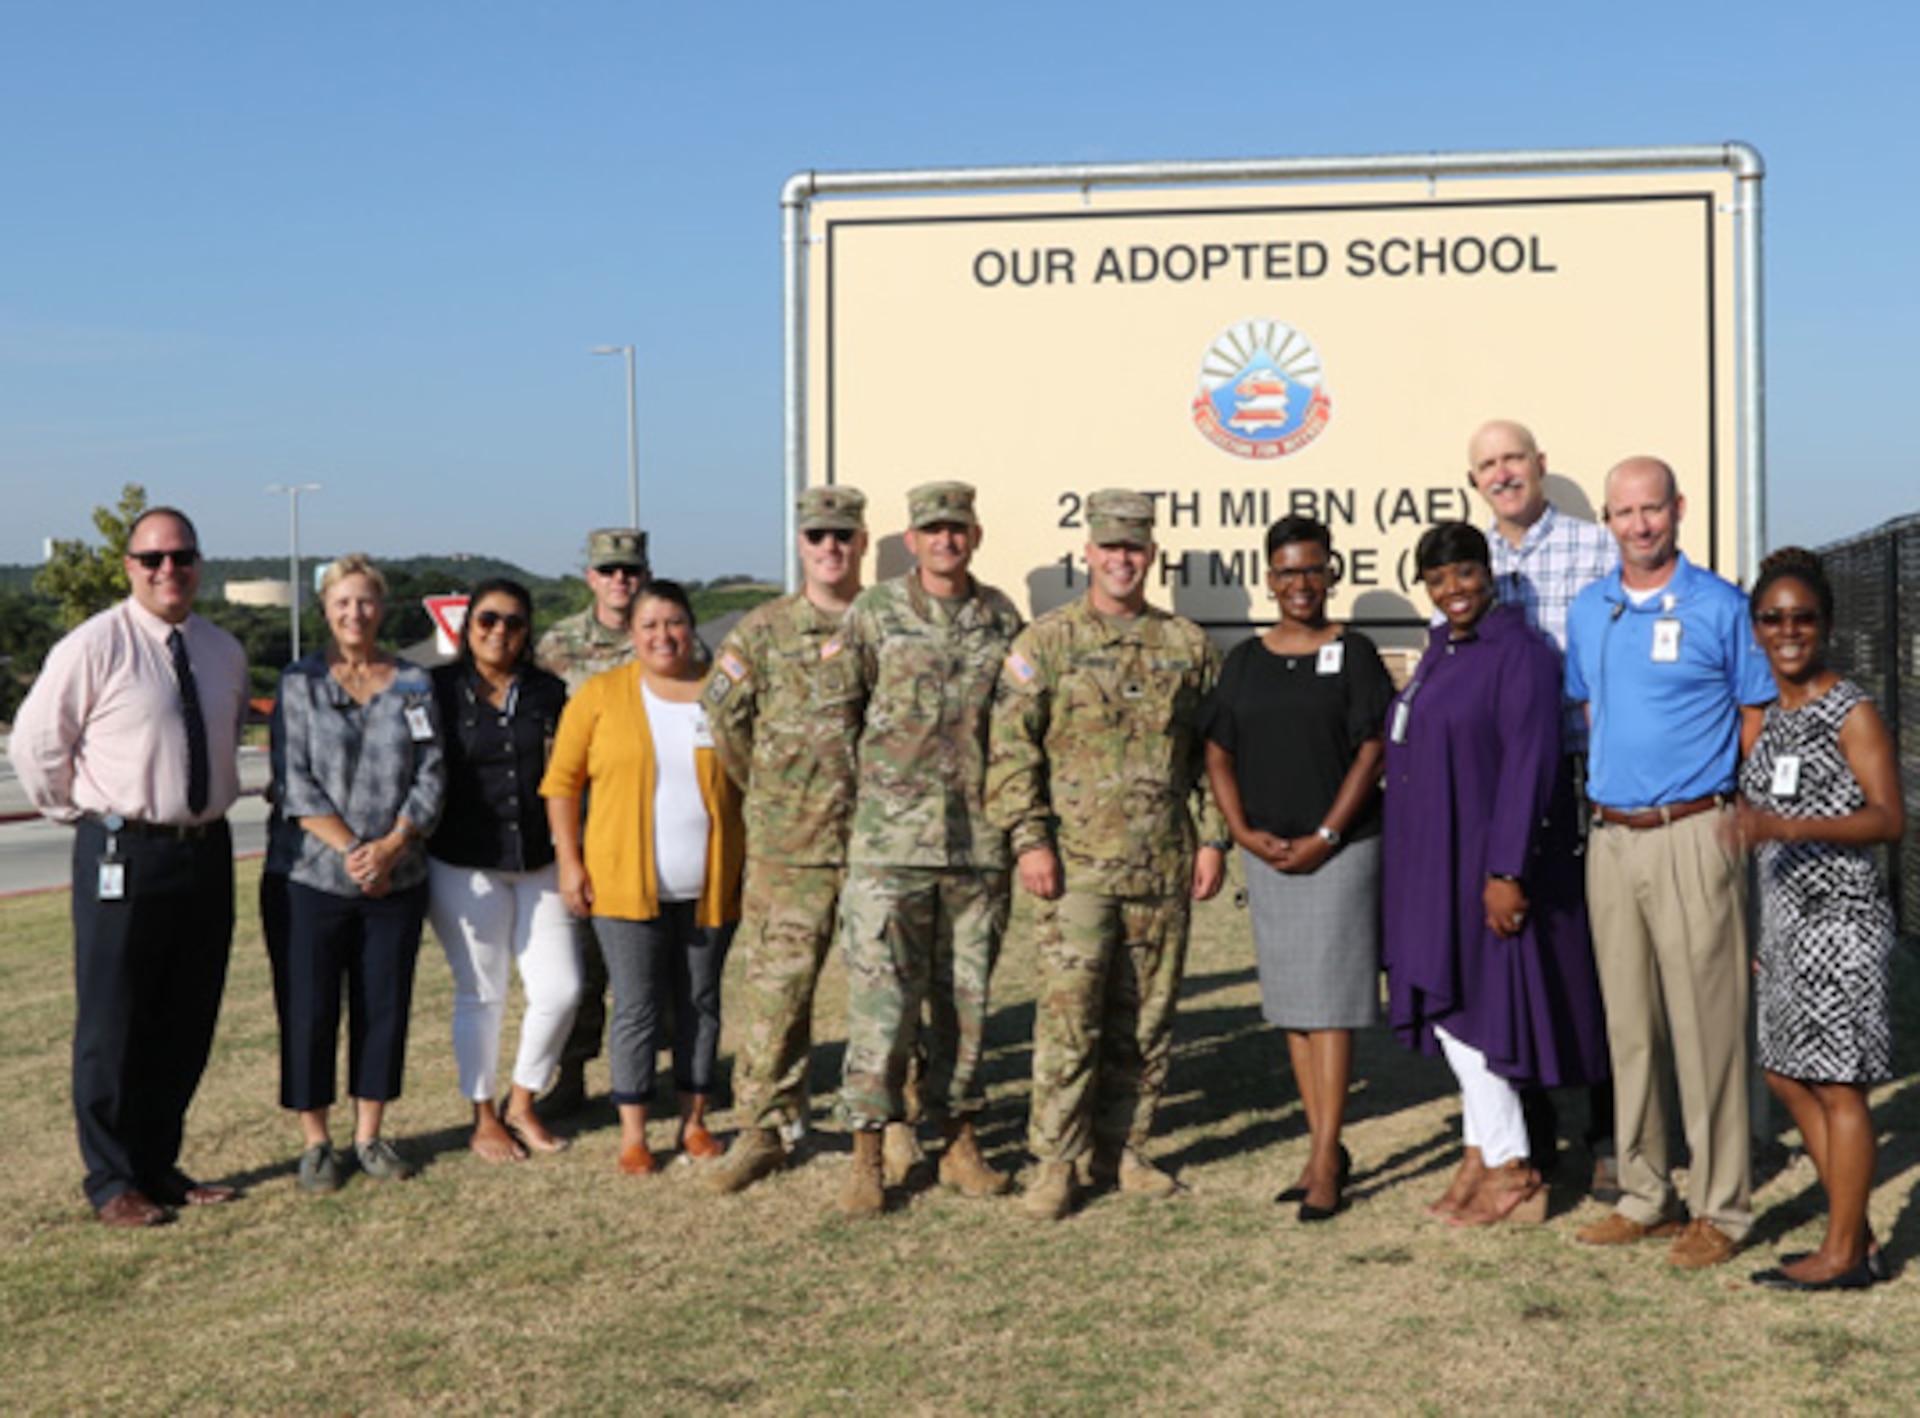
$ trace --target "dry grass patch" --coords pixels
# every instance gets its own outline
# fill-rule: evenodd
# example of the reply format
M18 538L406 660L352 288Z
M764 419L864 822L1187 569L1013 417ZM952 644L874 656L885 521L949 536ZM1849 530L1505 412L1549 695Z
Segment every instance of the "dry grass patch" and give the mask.
M617 1131L604 1104L583 1119L572 1152L508 1167L485 1166L465 1150L467 1115L452 1082L447 971L430 937L422 952L407 1093L390 1111L392 1133L430 1165L414 1183L381 1186L357 1177L336 1197L304 1198L291 1183L298 1132L275 1106L277 1057L266 969L256 929L242 927L214 1060L189 1126L187 1165L201 1176L245 1181L250 1198L153 1233L114 1233L91 1223L81 1202L67 1095L71 963L64 896L0 902L0 1320L6 1331L6 1407L27 1411L735 1410L778 1413L1374 1411L1872 1412L1909 1410L1920 1383L1920 1275L1857 1296L1787 1297L1753 1290L1745 1276L1778 1249L1815 1244L1819 1202L1805 1162L1785 1166L1764 1185L1757 1249L1719 1272L1685 1275L1666 1266L1658 1246L1599 1253L1573 1244L1572 1227L1599 1212L1570 1194L1546 1228L1466 1232L1435 1225L1420 1210L1455 1164L1457 1115L1444 1069L1373 1033L1361 1041L1350 1138L1358 1170L1353 1209L1329 1225L1304 1228L1268 1200L1301 1163L1302 1125L1277 1037L1260 1023L1244 917L1225 902L1201 910L1158 1152L1193 1188L1173 1204L1104 1197L1059 1226L1028 1223L1013 1207L924 1190L880 1222L849 1225L832 1212L846 1154L829 1125L805 1163L738 1197L710 1197L687 1166L643 1182L616 1174ZM1920 1213L1913 1207L1920 972L1907 954L1901 968L1902 1077L1875 1099L1886 1144L1872 1214L1898 1264L1920 1257ZM997 984L985 1142L1002 1162L1022 1160L1033 975L1023 915L1017 912ZM836 964L823 989L816 1095L827 1099L839 1061L842 981Z

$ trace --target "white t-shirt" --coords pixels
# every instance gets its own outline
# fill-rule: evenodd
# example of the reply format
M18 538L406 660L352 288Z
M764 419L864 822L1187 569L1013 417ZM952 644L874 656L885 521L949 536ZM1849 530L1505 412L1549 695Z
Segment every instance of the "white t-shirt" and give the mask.
M712 746L712 736L702 702L681 703L659 697L643 683L643 701L656 757L656 785L652 805L655 866L661 902L697 901L704 888L711 819L700 790L696 767L696 748Z

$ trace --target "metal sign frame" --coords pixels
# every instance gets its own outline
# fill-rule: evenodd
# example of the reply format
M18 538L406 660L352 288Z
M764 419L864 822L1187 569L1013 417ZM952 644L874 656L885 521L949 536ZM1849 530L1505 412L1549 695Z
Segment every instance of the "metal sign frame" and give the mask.
M1734 175L1734 312L1736 427L1736 484L1742 502L1735 572L1743 577L1752 571L1765 544L1765 454L1762 267L1762 157L1745 142L1712 145L1062 165L794 174L782 190L784 385L784 566L789 590L800 584L794 504L808 477L808 227L811 204L819 197L1050 188L1085 191L1101 188L1351 179L1531 176L1711 169L1727 169Z

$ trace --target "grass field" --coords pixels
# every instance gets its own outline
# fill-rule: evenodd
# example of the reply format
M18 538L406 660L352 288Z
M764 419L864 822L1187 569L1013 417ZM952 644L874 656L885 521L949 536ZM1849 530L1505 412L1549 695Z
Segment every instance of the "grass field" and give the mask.
M1456 1161L1457 1109L1438 1061L1405 1056L1383 1031L1362 1038L1349 1141L1356 1160L1355 1206L1329 1225L1302 1228L1269 1198L1301 1165L1303 1127L1277 1037L1260 1023L1244 914L1222 901L1200 912L1158 1153L1193 1189L1173 1203L1106 1197L1054 1227L1027 1222L1012 1205L926 1191L876 1223L844 1223L832 1213L846 1153L830 1129L806 1163L736 1198L711 1197L683 1165L647 1181L619 1176L611 1110L589 1111L568 1154L492 1168L465 1151L467 1113L452 1082L447 969L430 937L422 953L406 1096L390 1110L390 1131L429 1166L416 1182L385 1186L356 1178L336 1197L308 1199L293 1188L297 1130L276 1108L276 1044L264 956L252 925L241 927L215 1057L189 1122L186 1166L202 1178L243 1181L250 1197L150 1233L113 1232L92 1222L81 1200L67 1086L72 961L63 894L0 902L0 1408L10 1412L401 1411L1196 1413L1908 1413L1920 1392L1920 1143L1920 968L1903 952L1900 975L1901 1078L1875 1094L1883 1148L1872 1217L1902 1275L1864 1294L1804 1297L1759 1292L1746 1279L1777 1250L1816 1245L1820 1202L1810 1166L1775 1148L1752 1252L1718 1271L1685 1274L1666 1266L1660 1245L1600 1253L1574 1244L1573 1227L1601 1211L1569 1191L1545 1228L1447 1229L1421 1213ZM1000 970L990 1041L988 1146L1003 1163L1023 1160L1032 958L1018 910ZM839 1063L841 976L836 963L824 986L814 1087L825 1098Z

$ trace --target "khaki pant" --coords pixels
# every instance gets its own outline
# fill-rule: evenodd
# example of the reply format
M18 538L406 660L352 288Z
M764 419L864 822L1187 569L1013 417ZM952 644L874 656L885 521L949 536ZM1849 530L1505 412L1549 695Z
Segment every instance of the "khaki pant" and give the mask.
M1690 1149L1688 1207L1737 1241L1752 1227L1747 1082L1747 1016L1750 970L1746 942L1743 864L1717 837L1722 813L1710 810L1662 827L1640 830L1611 825L1596 825L1588 844L1588 903L1595 954L1606 1010L1616 1098L1616 1133L1624 1216L1647 1226L1671 1218L1679 1211L1670 1175L1665 1083L1670 1049Z

